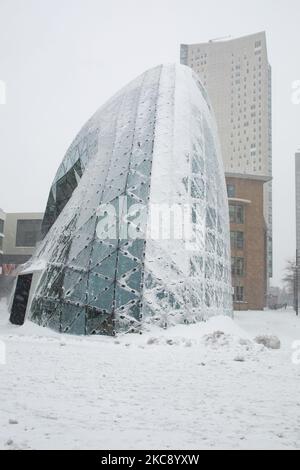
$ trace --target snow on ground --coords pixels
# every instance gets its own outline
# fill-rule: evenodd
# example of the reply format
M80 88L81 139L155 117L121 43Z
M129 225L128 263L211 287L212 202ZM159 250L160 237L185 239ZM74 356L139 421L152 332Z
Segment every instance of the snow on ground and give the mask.
M0 340L6 344L7 364L0 366L0 449L7 449L210 449L230 448L237 449L275 449L300 448L300 365L292 364L292 347L293 340L300 340L300 320L295 317L293 312L236 312L235 321L222 317L213 318L207 323L188 326L177 326L166 331L153 328L142 335L129 335L116 338L98 337L78 337L61 335L28 322L22 327L9 326L6 306L2 303L0 307ZM277 335L283 344L281 350L269 350L253 341L254 337L262 334Z

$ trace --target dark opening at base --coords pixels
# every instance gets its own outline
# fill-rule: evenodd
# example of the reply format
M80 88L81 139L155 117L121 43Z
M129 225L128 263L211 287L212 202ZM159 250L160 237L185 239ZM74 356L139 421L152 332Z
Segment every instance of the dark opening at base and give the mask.
M17 285L15 291L11 313L10 318L10 322L15 325L23 325L25 320L25 316L28 302L30 289L32 281L32 274L22 275L18 276Z

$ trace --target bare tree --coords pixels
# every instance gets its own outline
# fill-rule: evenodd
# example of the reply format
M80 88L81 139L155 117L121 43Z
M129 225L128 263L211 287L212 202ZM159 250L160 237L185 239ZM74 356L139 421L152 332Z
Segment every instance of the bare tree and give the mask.
M295 310L296 309L297 291L297 273L296 262L293 260L289 260L285 269L285 275L283 279L283 281L286 287L287 291L287 293L293 296L294 302L293 301Z
M289 260L285 269L285 274L283 279L283 283L284 283L289 293L294 293L295 281L296 267L296 265L295 261L291 260Z

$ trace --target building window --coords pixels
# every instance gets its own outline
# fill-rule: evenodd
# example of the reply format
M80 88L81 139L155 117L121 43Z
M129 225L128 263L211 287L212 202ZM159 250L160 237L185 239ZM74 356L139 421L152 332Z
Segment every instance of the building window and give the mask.
M244 276L244 258L238 257L233 257L231 258L232 272L232 276L237 276L241 277Z
M18 220L17 223L16 246L19 247L34 247L39 239L40 235L42 220Z
M234 292L233 301L236 302L244 302L244 287L242 286L235 286L234 288Z
M230 232L231 240L231 247L234 249L243 249L244 247L244 233L239 231L232 231Z
M3 237L0 237L0 251L2 251L3 247Z
M243 224L244 222L244 206L234 204L236 205L229 205L230 223L235 224Z
M1 218L0 221L0 235L2 233L3 235L4 231L4 222Z
M231 184L227 184L227 193L229 198L235 198L235 186Z

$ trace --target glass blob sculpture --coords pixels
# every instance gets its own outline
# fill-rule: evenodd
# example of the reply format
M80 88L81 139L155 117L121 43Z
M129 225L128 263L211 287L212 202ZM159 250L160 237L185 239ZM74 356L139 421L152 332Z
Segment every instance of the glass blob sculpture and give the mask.
M98 334L114 335L121 332L139 332L145 323L151 322L164 327L178 323L192 323L204 320L213 315L231 315L232 309L228 207L224 173L214 116L206 93L198 78L189 67L171 64L158 66L144 73L129 84L103 105L81 130L68 150L52 184L42 227L44 237L31 261L25 267L25 272L34 272L27 312L28 318L39 324L64 333L83 335ZM188 227L188 237L182 233Z

